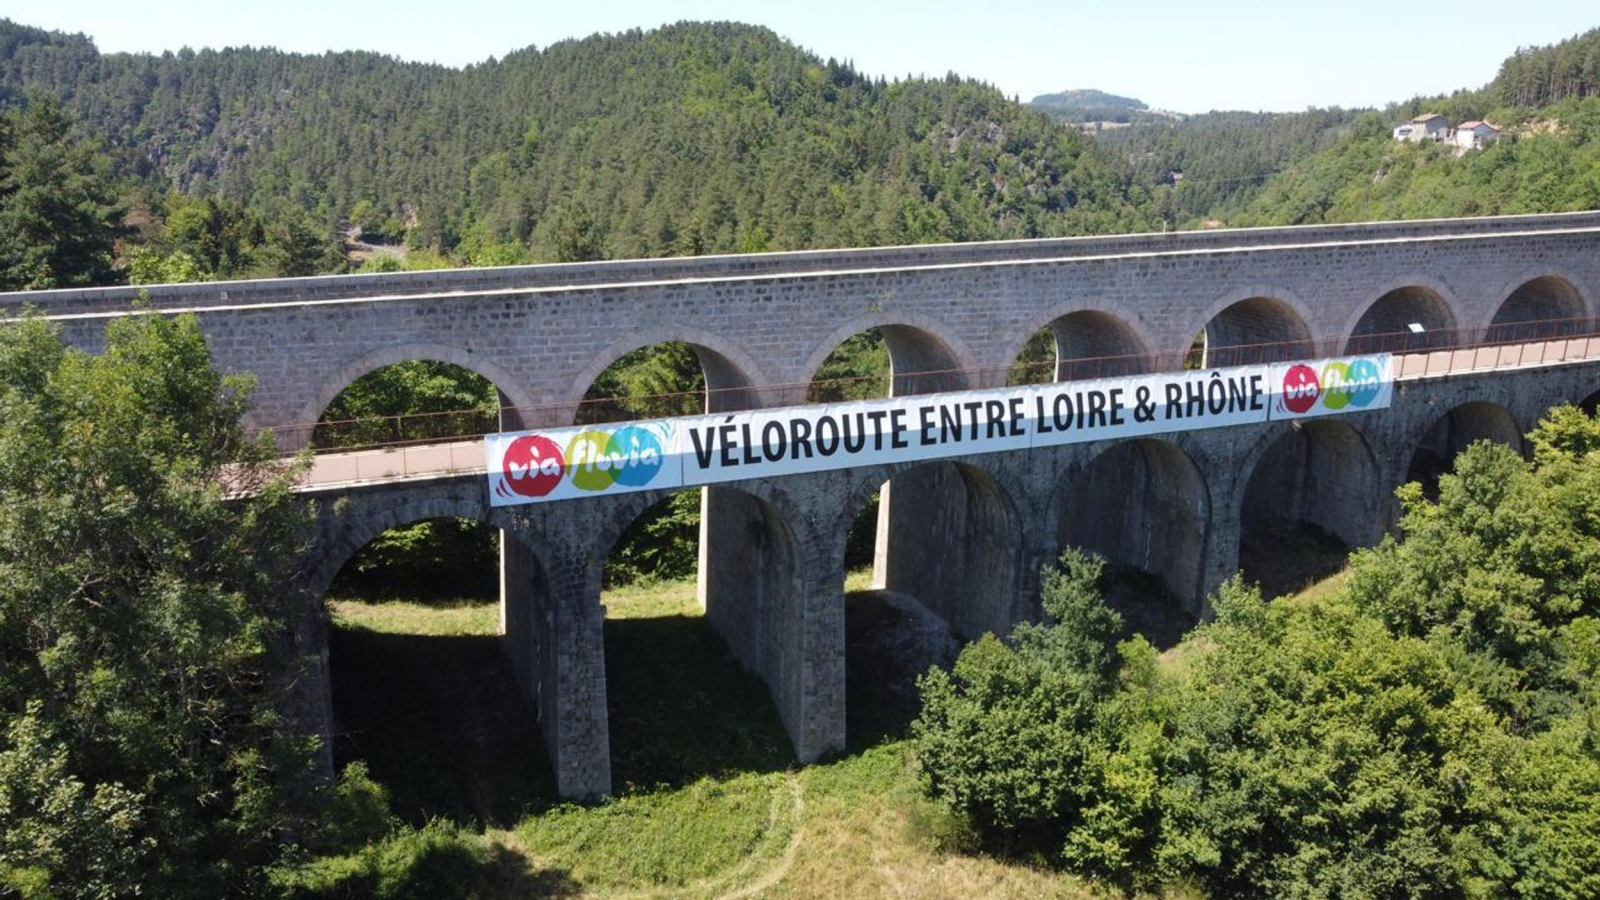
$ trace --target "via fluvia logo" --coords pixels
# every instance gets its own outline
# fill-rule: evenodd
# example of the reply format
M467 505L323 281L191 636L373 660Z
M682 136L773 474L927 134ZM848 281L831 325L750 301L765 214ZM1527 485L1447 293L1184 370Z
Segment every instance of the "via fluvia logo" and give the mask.
M566 456L574 486L584 491L603 491L615 485L633 488L643 487L651 483L663 468L664 454L659 437L647 428L629 425L614 432L587 430L576 434L568 444Z
M1295 414L1304 414L1314 406L1322 392L1322 385L1317 373L1312 367L1302 364L1293 365L1285 374L1282 387L1281 402L1286 410Z
M497 488L502 496L543 497L551 493L560 483L565 473L565 461L562 450L556 443L541 435L527 435L516 439L506 448L502 464L504 477Z
M1351 361L1332 361L1325 366L1322 373L1323 403L1326 408L1337 411L1348 407L1364 408L1376 399L1382 387L1379 368L1374 360L1362 358Z

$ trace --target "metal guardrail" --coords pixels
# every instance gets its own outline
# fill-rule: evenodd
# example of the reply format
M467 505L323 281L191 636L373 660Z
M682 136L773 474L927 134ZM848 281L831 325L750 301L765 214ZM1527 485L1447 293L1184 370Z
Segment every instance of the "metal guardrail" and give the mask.
M303 489L319 489L354 484L482 473L485 467L482 439L459 439L445 442L425 440L317 454L301 484ZM1586 361L1600 361L1600 335L1503 344L1484 344L1477 347L1429 350L1397 354L1395 369L1397 382L1475 374L1491 371ZM481 435L454 435L458 438L481 438Z

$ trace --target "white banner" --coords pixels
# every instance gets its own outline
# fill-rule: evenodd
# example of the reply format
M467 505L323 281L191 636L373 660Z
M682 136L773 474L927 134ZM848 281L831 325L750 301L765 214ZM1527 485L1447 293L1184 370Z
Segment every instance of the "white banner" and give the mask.
M1392 399L1392 358L1382 355L972 391L492 435L485 440L490 499L497 506L707 484L895 462L916 461L1386 408Z

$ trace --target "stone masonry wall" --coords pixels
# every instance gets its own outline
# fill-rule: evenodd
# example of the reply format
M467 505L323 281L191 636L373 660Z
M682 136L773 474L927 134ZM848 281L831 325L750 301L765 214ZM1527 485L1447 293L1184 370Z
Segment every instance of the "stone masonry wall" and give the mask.
M527 425L561 424L604 367L633 348L676 339L695 345L719 386L767 388L768 403L786 398L772 386L806 382L840 341L871 327L885 328L897 337L891 350L896 374L947 366L995 370L983 380L993 384L1033 333L1073 311L1102 312L1146 351L1161 354L1161 367L1176 366L1197 332L1234 303L1266 297L1241 309L1264 320L1246 323L1230 313L1230 328L1258 339L1309 337L1317 353L1337 354L1373 302L1399 287L1420 286L1440 295L1458 325L1481 332L1516 289L1534 278L1555 277L1572 287L1590 315L1600 311L1600 214L1583 214L962 245L371 276L163 288L154 295L158 308L195 307L221 367L257 375L255 426L271 427L313 423L338 391L365 372L402 359L427 358L456 362L490 378L515 407L558 406L523 416ZM74 344L96 350L107 318L119 314L128 292L109 291L0 296L0 308L15 310L24 299L42 305ZM305 440L302 432L283 440L288 447Z
M1016 622L1038 616L1038 572L1056 558L1070 536L1105 528L1142 532L1104 536L1110 549L1149 544L1150 517L1111 517L1094 503L1080 503L1079 480L1101 456L1124 445L1117 440L962 457L931 467L923 463L891 464L718 486L725 518L704 531L702 584L710 618L741 660L767 683L801 761L814 760L845 748L844 558L847 533L867 497L893 478L903 519L891 523L890 566L925 566L937 555L985 569L985 578L964 580L952 569L953 590L905 578L920 600L970 636L984 630L1003 632ZM666 493L651 492L491 510L483 476L458 476L307 493L319 510L317 533L306 558L302 581L312 604L302 631L309 670L306 722L327 729L326 639L317 602L344 562L363 544L389 527L439 515L476 518L501 528L516 549L506 596L506 642L524 691L539 699L537 712L563 795L598 796L611 790L600 585L605 558L625 528ZM1236 569L1247 486L1259 469L1290 488L1294 498L1272 514L1312 520L1348 535L1374 539L1395 521L1394 488L1405 481L1412 455L1438 421L1467 404L1492 404L1525 432L1555 403L1585 401L1600 392L1600 363L1579 364L1401 382L1390 409L1339 416L1305 425L1277 422L1139 439L1195 472L1191 486L1138 499L1155 507L1182 502L1185 515L1168 508L1160 540L1183 543L1182 554L1140 551L1148 565L1183 569L1150 573L1189 588L1179 597L1193 614L1205 614L1204 597ZM1111 492L1140 490L1132 477ZM1330 503L1341 507L1338 519L1326 519Z

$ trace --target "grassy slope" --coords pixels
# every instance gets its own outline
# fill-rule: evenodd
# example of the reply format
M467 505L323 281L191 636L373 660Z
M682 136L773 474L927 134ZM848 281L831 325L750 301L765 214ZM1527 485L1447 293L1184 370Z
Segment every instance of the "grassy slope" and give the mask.
M887 734L833 762L802 768L791 766L788 743L762 685L737 665L695 606L693 584L680 582L607 593L607 641L617 799L600 806L559 805L552 800L536 735L504 718L522 708L493 686L510 678L493 646L494 605L335 602L335 692L343 726L350 727L351 707L366 709L367 740L353 751L393 793L395 810L417 824L436 814L467 824L490 845L496 896L696 897L1098 897L1102 893L1074 878L972 853L958 823L920 795L906 742L898 736L909 714L902 696L872 689L897 677L864 653L870 634L898 614L853 598L851 732L858 735ZM498 721L521 746L507 753L481 726ZM377 733L383 721L404 723L405 733ZM858 574L847 585L856 591L867 586Z

